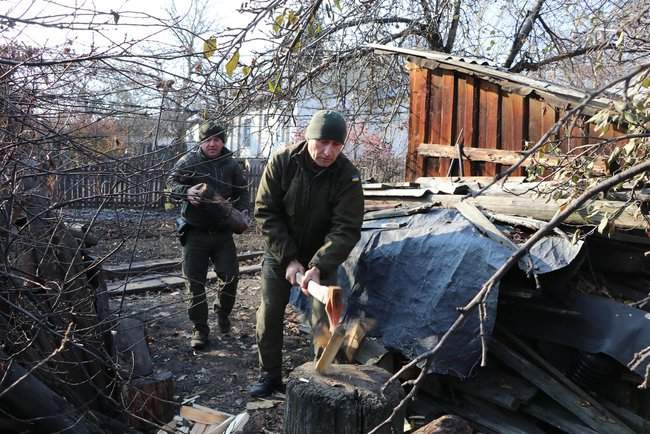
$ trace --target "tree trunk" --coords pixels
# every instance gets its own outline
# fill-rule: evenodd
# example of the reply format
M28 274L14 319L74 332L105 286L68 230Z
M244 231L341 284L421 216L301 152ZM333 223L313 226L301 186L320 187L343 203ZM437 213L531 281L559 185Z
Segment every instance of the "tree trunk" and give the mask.
M375 366L359 365L333 365L331 373L326 376L318 374L314 368L314 363L310 362L298 367L291 373L287 388L287 399L284 430L284 434L365 434L388 418L403 396L401 385L397 382L390 383L383 394L380 389L391 376L388 372ZM380 433L403 433L403 415L398 415L390 426L386 426Z

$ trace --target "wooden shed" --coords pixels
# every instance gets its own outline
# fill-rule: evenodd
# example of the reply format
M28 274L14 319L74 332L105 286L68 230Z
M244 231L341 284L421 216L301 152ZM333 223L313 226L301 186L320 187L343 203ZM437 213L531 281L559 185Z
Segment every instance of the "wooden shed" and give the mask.
M504 71L480 59L454 56L444 53L379 45L371 45L377 53L405 56L407 60L410 77L410 106L408 152L405 175L407 182L423 176L431 177L457 175L478 177L483 176L493 177L520 159L520 152L536 142L552 127L565 111L583 100L588 94L583 91ZM586 144L599 142L604 138L586 121L590 115L607 106L612 101L601 97L593 100L583 112L552 138L553 148L546 157L551 163L561 161L562 156L580 152ZM610 138L619 133L610 130L604 137ZM524 175L525 169L519 168L513 175ZM457 163L462 149L462 166Z

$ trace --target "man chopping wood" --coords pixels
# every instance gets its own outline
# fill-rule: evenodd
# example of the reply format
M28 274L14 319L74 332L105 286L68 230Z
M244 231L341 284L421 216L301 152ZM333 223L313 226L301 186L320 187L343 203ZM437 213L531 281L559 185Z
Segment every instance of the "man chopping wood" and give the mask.
M230 329L229 315L233 307L237 289L239 269L233 237L233 231L240 233L245 229L249 202L247 183L240 165L225 146L227 137L225 127L218 122L206 121L199 128L200 146L185 155L176 163L168 180L168 184L172 197L183 200L181 217L177 222L177 228L183 249L183 272L189 293L188 310L189 317L194 325L191 338L191 348L202 349L209 343L208 311L205 286L208 267L211 261L220 280L218 296L214 307L217 314L220 331L226 334Z
M306 142L289 146L273 155L265 167L257 193L255 205L255 216L265 238L266 245L262 269L262 286L261 303L257 313L256 334L261 375L259 381L250 388L252 397L262 397L283 390L282 373L282 355L284 314L292 285L297 285L297 272L302 274L301 290L306 294L309 281L326 284L335 284L337 268L346 258L360 237L364 205L362 187L358 170L342 153L347 132L346 122L339 112L322 110L314 114L305 132ZM311 322L313 330L317 330L327 322L323 304L313 299Z

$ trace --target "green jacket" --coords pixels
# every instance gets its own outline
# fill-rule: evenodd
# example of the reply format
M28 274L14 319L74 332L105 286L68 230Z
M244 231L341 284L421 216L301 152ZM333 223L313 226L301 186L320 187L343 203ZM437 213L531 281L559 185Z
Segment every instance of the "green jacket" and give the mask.
M307 267L317 266L322 273L332 273L346 258L359 239L361 226L363 221L364 203L362 186L358 170L342 153L330 167L317 172L310 163L306 141L284 149L273 155L265 167L258 189L255 204L255 216L265 238L268 253L284 267L295 258Z
M173 198L184 199L188 188L199 183L205 182L223 197L231 201L237 210L249 210L249 196L247 183L240 165L232 156L232 152L224 147L219 157L212 159L207 158L198 147L178 160L167 180L168 188ZM195 207L187 201L183 201L181 216L192 226L214 229L223 230L227 227L223 222L215 221L208 212L206 203Z

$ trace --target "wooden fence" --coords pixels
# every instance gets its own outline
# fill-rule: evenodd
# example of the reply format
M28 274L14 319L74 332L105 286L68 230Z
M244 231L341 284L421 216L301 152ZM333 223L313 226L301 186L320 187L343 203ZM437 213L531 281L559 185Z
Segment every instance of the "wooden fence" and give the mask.
M83 165L61 172L58 177L56 197L59 202L65 203L74 208L96 208L100 206L107 208L129 208L136 209L144 207L152 209L163 208L168 201L165 193L166 181L176 159L172 158L167 159L155 154L123 160L114 160ZM256 192L267 160L260 158L237 159L244 168L248 181L248 188L250 196L250 209L253 209ZM374 168L358 165L363 180L372 178L374 182L389 182L403 179L403 174L391 173L390 179L384 179L388 172L378 171Z
M56 196L58 201L65 203L74 208L95 208L101 206L108 208L163 208L168 199L165 193L166 181L175 161L174 159L162 159L157 156L148 155L143 157L132 158L127 160L115 160L83 165L61 172L57 180ZM248 186L252 208L257 189L266 160L262 159L238 159L244 168L249 182Z

